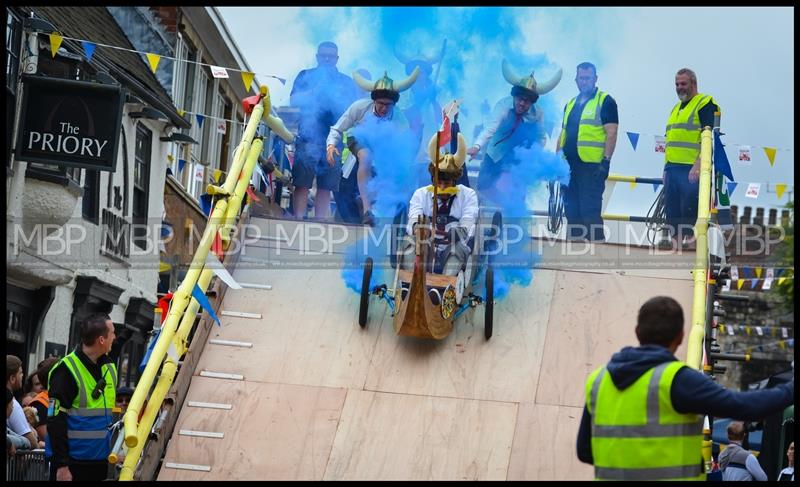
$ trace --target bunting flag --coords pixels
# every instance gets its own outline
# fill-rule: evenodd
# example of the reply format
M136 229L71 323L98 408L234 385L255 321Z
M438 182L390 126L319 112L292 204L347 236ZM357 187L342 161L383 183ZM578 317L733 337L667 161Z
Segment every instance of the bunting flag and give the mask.
M214 169L213 172L213 176L214 182L218 184L220 182L220 178L223 172L222 170L218 169Z
M442 109L442 123L439 130L439 147L443 147L450 143L452 135L451 124L451 120L458 112L458 106L459 102L457 100L453 100Z
M63 37L57 32L54 32L49 35L49 37L51 48L51 54L53 58L54 58L63 41Z
M771 166L774 166L774 161L776 153L777 148L767 147L763 147L764 151L769 161Z
M254 191L254 189L252 185L248 185L246 189L247 194L252 201L260 202L261 201Z
M174 162L174 156L172 154L168 154L167 157L170 163Z
M216 322L218 326L221 326L221 322L215 313L212 307L205 294L196 283L192 291L192 296L198 303L212 318Z
M787 184L783 183L780 183L775 185L776 192L778 200L779 199L781 199L784 193L787 188Z
M227 70L223 67L215 66L210 66L211 73L214 78L221 78L228 79L229 77Z
M249 93L251 89L251 87L255 74L256 73L251 72L243 71L241 72L241 76L245 89L245 91Z
M92 58L93 55L97 45L88 41L81 41L81 42L87 62L91 62Z
M727 182L728 195L731 196L735 190L738 184L738 183L734 181L731 181Z
M184 116L186 112L186 111L182 109L178 109L178 112L181 117L185 117Z
M179 172L182 172L183 169L186 163L187 162L183 159L179 159L178 161L179 167Z
M196 119L200 128L202 129L202 126L205 119L205 116L204 116L200 114L196 114Z
M738 160L741 164L746 165L751 165L751 147L748 145L740 145L738 153Z
M656 135L654 136L655 142L655 152L658 153L665 153L666 145L666 141L664 136L660 136Z
M163 324L167 317L169 308L173 294L171 292L166 294L161 298L158 301L157 307L161 310L161 319L160 323Z
M755 270L755 274L757 278L760 278L762 273L762 268L760 267L756 267Z
M734 178L727 155L724 149L724 145L721 140L721 137L718 131L714 131L714 167L716 171L721 173L730 180L733 182Z
M652 184L653 188L653 192L657 192L661 185L662 184L654 183Z
M716 182L715 186L717 199L716 203L717 215L717 222L722 230L729 230L733 229L733 224L730 206L730 199L728 194L727 187L724 183L726 176L718 171L715 175L716 177Z
M630 181L630 187L631 189L635 189L637 184L637 182L635 181Z
M626 132L631 143L634 151L636 150L640 134L639 133L631 132Z
M211 210L212 195L205 193L200 195L199 203L203 212L206 216L210 216Z
M750 183L746 192L745 197L756 199L758 197L760 190L760 183Z
M737 287L740 291L741 290L743 285L744 285L745 281L745 279L738 279L737 283Z
M147 58L152 72L155 73L156 71L161 58L161 56L156 54L150 53L146 53Z
M220 260L224 260L224 252L222 240L218 230L215 235L214 240L212 243L211 250Z
M233 289L242 289L242 286L234 279L221 262L210 253L206 257L205 268L211 270L229 287Z

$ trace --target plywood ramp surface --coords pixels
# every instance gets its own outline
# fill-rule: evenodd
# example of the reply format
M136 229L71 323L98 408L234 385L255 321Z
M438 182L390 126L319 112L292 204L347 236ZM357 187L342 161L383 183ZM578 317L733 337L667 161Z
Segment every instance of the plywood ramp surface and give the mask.
M656 295L672 295L682 304L688 325L691 314L692 282L686 269L623 268L619 266L534 269L532 284L526 288L513 287L507 297L495 304L494 336L488 342L483 338L484 307L468 311L457 321L451 335L440 341L395 336L388 307L379 298L371 297L367 329L357 326L359 296L344 285L339 268L277 268L259 264L259 259L277 259L277 249L264 249L262 239L246 249L252 261L239 264L233 275L237 281L273 285L272 289L227 290L222 310L262 314L261 320L223 316L208 338L252 342L252 349L206 344L188 392L188 400L234 404L231 411L183 407L164 461L212 466L209 473L162 468L158 479L333 479L437 479L590 480L594 470L576 460L575 443L583 407L583 385L589 371L603 364L623 346L637 344L634 332L637 310L644 301ZM196 376L203 370L244 375L243 381L213 379ZM179 429L222 432L224 439L178 436ZM596 254L616 258L621 250L596 244ZM344 243L333 249L333 256L313 257L312 262L341 259ZM254 220L266 232L273 232L269 222ZM302 252L294 248L293 265L302 261ZM553 247L551 253L567 252ZM685 358L685 347L677 355Z

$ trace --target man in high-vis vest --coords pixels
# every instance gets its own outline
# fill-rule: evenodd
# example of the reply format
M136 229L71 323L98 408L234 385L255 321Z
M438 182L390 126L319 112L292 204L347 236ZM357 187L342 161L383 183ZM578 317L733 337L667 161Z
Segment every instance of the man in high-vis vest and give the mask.
M616 101L609 95L596 87L596 68L592 63L584 62L578 65L575 80L580 93L565 106L561 132L556 150L563 150L564 156L570 165L570 182L564 193L565 210L568 223L567 237L572 239L605 240L605 234L601 215L602 197L610 168L610 161L615 149L618 129L618 113Z
M672 239L660 242L658 247L676 247L693 236L693 227L697 218L699 190L700 158L700 142L702 129L707 126L713 128L715 112L720 110L710 95L698 93L696 73L687 68L678 70L675 79L676 92L680 101L673 108L667 121L666 132L665 166L663 176L667 228Z
M105 480L108 472L107 458L111 449L111 426L114 421L112 413L116 401L117 369L109 355L115 336L114 325L107 314L95 313L86 318L82 324L81 333L81 342L75 349L52 368L48 381L50 402L48 410L46 454L50 462L50 480Z
M596 480L705 480L701 448L703 415L750 421L757 420L784 409L794 402L794 382L781 384L774 388L743 392L733 392L722 387L700 372L689 367L674 356L683 339L684 314L676 300L660 295L645 302L638 312L636 332L640 347L626 347L612 356L610 363L591 372L585 384L585 406L577 438L577 454L580 461L594 465Z

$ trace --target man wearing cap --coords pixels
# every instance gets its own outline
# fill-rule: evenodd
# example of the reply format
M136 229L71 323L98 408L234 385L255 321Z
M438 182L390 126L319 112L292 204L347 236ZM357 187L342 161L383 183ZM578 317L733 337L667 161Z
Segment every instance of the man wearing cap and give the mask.
M592 63L584 62L577 66L575 80L580 94L568 102L565 107L561 133L558 140L557 152L561 149L570 167L570 182L564 194L565 211L568 223L567 237L603 241L605 237L601 214L602 198L610 168L610 161L616 145L618 126L618 114L616 102L611 96L596 87L596 68Z
M449 275L456 275L465 263L470 254L479 210L477 194L474 190L464 185L455 183L463 173L466 154L466 142L459 132L456 153L440 156L436 141L436 133L430 140L428 147L431 162L428 167L432 181L436 186L437 208L435 226L435 255L433 272ZM421 215L429 218L433 217L434 185L429 185L417 189L410 200L408 214L407 232L413 236L414 227ZM413 271L414 261L413 244L405 249L403 257L403 269ZM438 169L438 179L434 176Z
M351 78L337 70L338 48L333 42L327 41L320 44L316 56L318 67L301 71L295 79L290 96L290 105L299 108L300 116L298 135L295 144L295 157L292 169L293 183L295 187L292 204L295 218L301 219L305 216L308 202L308 193L316 177L315 215L316 219L327 219L330 215L331 191L338 191L341 177L341 167L324 159L324 146L329 127L343 112L350 103L357 98L357 90Z
M362 124L369 120L392 123L399 128L408 129L408 122L400 111L394 109L401 92L409 88L417 78L419 74L418 66L407 79L396 82L389 78L387 73L374 83L366 80L357 73L353 73L353 78L358 86L371 93L370 99L356 100L330 129L327 140L327 159L329 164L333 165L335 161L334 157L340 155L338 147L342 139L343 133L358 125ZM374 217L371 210L372 204L371 198L367 191L367 184L372 175L372 157L371 149L351 135L348 139L348 148L356 157L359 165L357 176L363 212L362 223L370 225L374 224Z
M482 150L486 150L481 164L476 188L481 191L492 189L504 173L508 171L508 166L520 163L515 157L513 149L517 147L530 147L534 142L544 145L546 138L543 122L543 112L534 106L539 96L552 90L559 83L562 72L560 68L549 81L542 83L537 82L532 71L528 77L518 77L513 74L506 60L502 61L503 76L512 86L511 95L500 100L493 111L493 121L487 124L472 147L466 151L471 157L476 155Z

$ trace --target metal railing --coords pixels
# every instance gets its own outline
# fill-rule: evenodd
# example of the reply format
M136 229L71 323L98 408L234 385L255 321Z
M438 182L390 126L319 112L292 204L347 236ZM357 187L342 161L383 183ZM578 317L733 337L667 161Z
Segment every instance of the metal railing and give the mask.
M49 462L45 457L45 451L42 449L34 450L17 450L15 455L7 456L6 471L6 481L45 481L49 480Z

